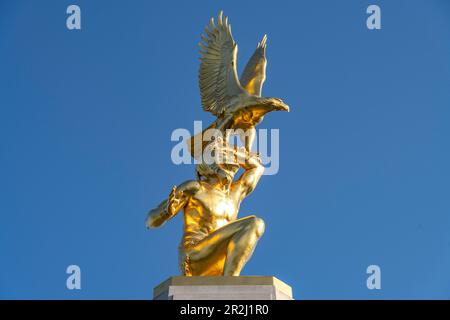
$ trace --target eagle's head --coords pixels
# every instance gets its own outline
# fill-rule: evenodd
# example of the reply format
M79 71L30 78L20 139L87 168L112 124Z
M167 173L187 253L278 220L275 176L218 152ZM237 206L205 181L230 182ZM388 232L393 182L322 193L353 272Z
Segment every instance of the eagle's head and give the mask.
M266 112L275 111L285 111L289 112L290 110L289 106L285 103L284 103L282 99L270 97L271 98L257 97L259 100L260 105L267 109L268 111Z
M239 109L233 112L234 124L237 125L241 124L241 126L246 124L249 126L253 126L261 122L265 114L274 111L285 111L289 112L289 106L282 101L281 99L277 98L267 97L249 96L244 104L240 105Z

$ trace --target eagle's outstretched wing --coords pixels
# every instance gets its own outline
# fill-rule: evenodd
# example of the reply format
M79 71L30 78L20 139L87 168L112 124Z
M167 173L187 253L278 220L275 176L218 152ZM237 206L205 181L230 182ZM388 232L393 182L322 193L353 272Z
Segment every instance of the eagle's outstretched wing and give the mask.
M206 36L202 34L202 39L205 43L199 43L201 50L201 61L199 73L199 83L202 103L204 111L209 111L219 117L225 110L226 105L232 97L245 92L245 90L240 86L237 74L236 64L237 60L237 45L234 40L231 33L231 26L228 22L228 17L222 18L222 10L219 14L216 26L212 17L210 21L210 28L205 28Z
M266 77L266 67L267 61L265 55L266 43L267 37L266 34L258 45L254 53L247 64L241 76L240 83L243 88L247 90L248 93L252 95L261 96L262 88L264 82Z

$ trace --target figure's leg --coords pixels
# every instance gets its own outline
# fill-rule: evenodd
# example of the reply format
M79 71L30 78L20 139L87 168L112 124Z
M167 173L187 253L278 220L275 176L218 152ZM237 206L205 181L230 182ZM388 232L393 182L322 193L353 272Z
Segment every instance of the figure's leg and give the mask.
M209 263L213 264L213 257L222 254L225 256L223 275L233 275L237 276L253 252L258 240L262 235L264 231L264 224L263 220L254 216L251 216L239 219L215 231L203 239L194 246L186 250L186 252L191 262L196 265L200 265L204 268L207 268Z
M265 226L263 220L253 216L253 218L248 221L243 228L233 235L228 243L227 254L224 267L224 275L239 276L242 269L253 253L256 246L257 242L264 232Z

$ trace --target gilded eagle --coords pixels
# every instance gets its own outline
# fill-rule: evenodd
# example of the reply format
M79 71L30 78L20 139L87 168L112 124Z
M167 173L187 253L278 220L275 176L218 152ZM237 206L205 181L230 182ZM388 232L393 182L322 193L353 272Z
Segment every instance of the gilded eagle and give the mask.
M255 51L251 57L239 80L237 70L237 45L233 38L227 16L223 20L221 11L218 16L217 25L213 22L215 18L211 18L209 27L204 28L206 35L201 35L203 42L198 43L201 49L199 76L199 84L203 109L217 116L217 120L208 128L218 128L225 133L227 129L237 129L248 130L245 138L241 136L246 148L249 153L256 133L255 126L262 121L265 114L272 111L289 111L289 106L278 98L261 96L262 87L266 77L266 67L267 61L265 55L267 37L264 35L263 39L259 42ZM194 145L191 143L191 151L194 155Z

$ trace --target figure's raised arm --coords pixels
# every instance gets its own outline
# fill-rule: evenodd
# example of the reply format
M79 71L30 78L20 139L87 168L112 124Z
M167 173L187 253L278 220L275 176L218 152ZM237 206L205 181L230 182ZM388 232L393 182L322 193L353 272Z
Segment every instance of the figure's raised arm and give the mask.
M163 201L155 208L149 211L146 221L146 228L154 228L158 227L162 225L167 221L174 217L187 203L192 195L197 191L199 187L199 183L196 181L189 181L182 183L179 187L174 186L171 191L167 199Z
M259 181L264 172L264 168L258 155L249 153L244 150L236 152L236 156L240 166L246 171L242 174L239 178L233 185L233 191L241 200L251 193L254 189Z

